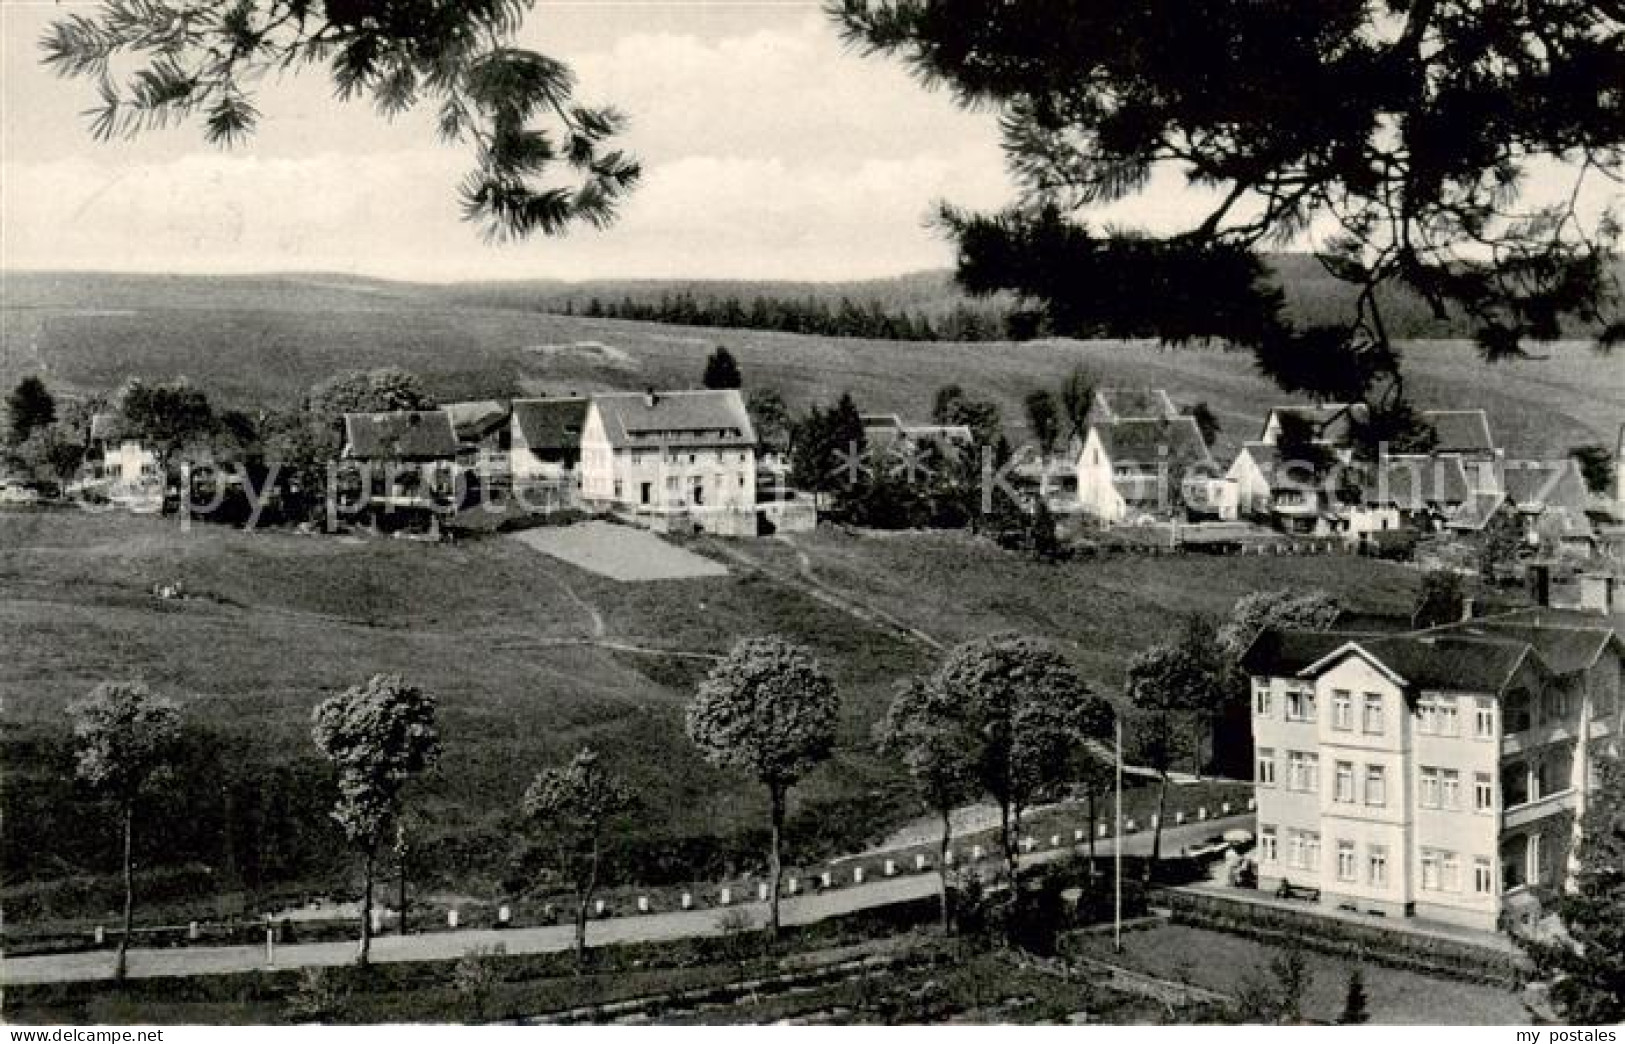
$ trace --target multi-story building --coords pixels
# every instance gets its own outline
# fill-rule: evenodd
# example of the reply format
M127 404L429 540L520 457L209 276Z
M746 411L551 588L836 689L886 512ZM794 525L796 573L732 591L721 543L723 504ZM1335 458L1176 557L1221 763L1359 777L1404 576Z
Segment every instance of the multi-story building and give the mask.
M1397 635L1265 631L1243 658L1252 683L1260 888L1317 891L1324 906L1395 917L1417 916L1484 929L1538 914L1542 898L1566 882L1574 843L1600 756L1620 756L1624 646L1605 614L1530 610Z
M679 514L704 528L733 531L756 525L756 437L742 398L736 389L594 395L591 399L581 434L581 496L589 502L633 510L646 515Z

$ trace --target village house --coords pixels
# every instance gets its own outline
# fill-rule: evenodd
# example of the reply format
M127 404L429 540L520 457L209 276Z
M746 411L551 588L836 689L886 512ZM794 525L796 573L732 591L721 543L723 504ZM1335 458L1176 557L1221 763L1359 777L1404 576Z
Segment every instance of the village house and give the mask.
M626 509L650 524L659 526L691 524L705 530L735 534L756 533L756 436L742 398L737 389L651 392L594 395L587 410L581 441L581 496L589 503L612 509Z
M1353 476L1342 472L1323 472L1311 462L1284 460L1277 444L1258 441L1244 444L1224 476L1224 506L1219 517L1227 519L1248 519L1294 535L1318 537L1338 535L1353 536L1358 532L1383 530L1391 527L1391 515L1380 510L1364 511L1350 488L1340 490L1337 479L1349 479Z
M349 413L343 416L344 440L337 493L340 506L348 510L448 512L457 508L458 458L460 448L450 416L443 410Z
M1257 793L1259 888L1315 897L1323 907L1400 918L1413 916L1486 930L1539 916L1542 902L1567 882L1572 850L1601 756L1619 754L1625 649L1607 615L1535 609L1400 635L1265 631L1242 658L1251 680Z
M1432 410L1423 412L1422 417L1432 428L1435 437L1432 454L1460 459L1474 491L1491 492L1501 489L1499 464L1505 453L1497 447L1492 435L1487 412L1481 409L1466 410Z
M1398 454L1385 457L1376 464L1361 490L1361 504L1366 518L1378 520L1379 525L1363 527L1368 532L1404 527L1423 534L1439 531L1472 496L1467 473L1459 457L1416 454Z
M556 491L567 500L572 499L579 488L582 441L590 402L586 397L569 396L513 400L509 438L511 475L514 486L536 491L545 486Z
M1513 514L1522 526L1525 543L1548 552L1587 556L1593 551L1596 535L1586 512L1589 494L1577 463L1571 459L1554 460L1509 460L1496 467L1498 489L1474 492L1446 524L1452 532L1464 536L1482 533L1499 513Z
M1153 518L1183 517L1188 502L1195 502L1199 510L1208 511L1218 469L1194 419L1188 416L1092 422L1076 460L1077 501L1081 511L1107 524Z
M1369 410L1363 403L1333 403L1334 404L1284 406L1272 408L1267 416L1257 442L1272 446L1277 445L1291 419L1297 420L1310 435L1311 441L1332 451L1339 461L1346 463L1352 458L1356 422L1366 420Z
M103 412L93 415L86 455L75 487L80 491L106 497L110 502L140 513L154 513L161 510L165 481L161 456L155 448L138 436L119 412Z
M442 408L450 418L459 446L457 461L462 471L474 473L483 487L506 485L510 478L510 405L497 399L443 404Z

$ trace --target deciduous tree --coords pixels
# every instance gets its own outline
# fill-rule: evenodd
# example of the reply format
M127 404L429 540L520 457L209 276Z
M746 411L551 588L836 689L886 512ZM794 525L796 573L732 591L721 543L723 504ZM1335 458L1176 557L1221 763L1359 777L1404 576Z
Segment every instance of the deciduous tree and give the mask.
M770 840L769 863L770 909L769 932L776 937L780 928L780 892L782 877L782 837L788 791L832 754L840 704L833 683L808 650L776 637L745 638L704 678L686 712L687 733L708 763L747 772L767 787L770 807Z
M418 376L402 369L390 366L366 371L350 371L327 379L315 385L309 393L308 404L310 412L327 421L336 421L346 413L385 412L434 409L436 403Z
M138 803L153 778L176 754L180 739L180 711L175 703L155 696L140 682L103 682L84 699L69 706L75 740L77 777L96 793L117 805L122 823L122 867L124 891L122 926L115 966L115 978L124 979L133 917L133 833Z
M948 857L952 835L952 814L954 809L972 800L980 791L975 762L977 739L946 694L916 680L901 684L878 730L881 748L903 762L924 804L942 819L942 832L938 856L942 926L945 933L951 929L951 913L948 889Z
M523 810L533 829L550 841L557 867L572 882L577 900L575 945L578 970L585 968L587 926L590 906L600 875L601 845L604 832L633 807L633 796L620 780L604 768L597 752L588 746L580 750L565 769L547 769L534 778L523 798Z
M338 796L331 813L349 841L363 854L364 883L360 914L361 928L357 963L366 964L370 957L373 905L377 855L402 804L402 792L410 779L436 764L440 751L435 698L397 676L375 675L369 681L319 703L312 714L312 739L337 771Z

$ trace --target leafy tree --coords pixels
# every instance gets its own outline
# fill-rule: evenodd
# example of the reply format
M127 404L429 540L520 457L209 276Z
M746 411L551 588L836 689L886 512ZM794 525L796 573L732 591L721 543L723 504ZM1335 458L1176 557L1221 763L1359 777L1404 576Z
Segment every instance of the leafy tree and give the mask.
M1421 629L1455 622L1461 619L1464 607L1464 597L1461 578L1455 571L1444 569L1433 569L1424 574L1415 609L1412 615L1412 625Z
M588 746L579 751L566 769L549 769L536 776L523 798L523 809L529 822L552 841L558 867L574 883L577 905L575 944L578 970L585 968L589 908L599 879L602 836L614 821L633 808L633 797L624 785L601 765L598 753Z
M77 472L85 456L85 443L78 433L59 423L52 423L33 430L29 437L15 448L14 457L39 479L58 484L65 482Z
M433 409L436 403L418 376L396 367L383 367L367 371L350 371L327 379L314 386L309 393L308 402L310 412L327 421L336 422L346 413L386 412Z
M1614 1026L1625 1020L1625 762L1616 751L1597 758L1597 790L1592 794L1582 821L1573 885L1557 895L1555 909L1564 930L1557 938L1518 938L1541 972L1552 979L1551 1000L1569 1024Z
M205 393L182 380L167 384L149 385L138 382L132 383L123 394L121 408L126 420L141 438L155 446L160 459L166 466L183 447L211 438L217 429L216 417Z
M710 764L746 771L767 787L770 806L770 934L776 938L780 930L781 848L788 790L832 754L840 702L832 681L807 650L776 637L743 638L702 682L686 713L687 734Z
M979 791L974 760L975 737L965 732L965 724L942 692L913 681L901 684L878 731L882 749L902 760L923 802L942 819L942 833L938 856L942 926L945 933L951 930L948 857L952 834L952 814L955 808L974 799Z
M51 425L57 418L56 402L42 380L34 375L22 379L7 396L6 403L11 441L20 444L27 440L34 431Z
M1263 975L1250 976L1237 992L1235 1014L1240 1022L1274 1025L1297 1025L1303 1022L1301 1003L1313 980L1303 952L1298 946L1289 946L1286 950L1272 959Z
M1115 759L1106 755L1100 748L1084 743L1076 749L1071 774L1075 790L1084 796L1088 812L1089 825L1087 847L1091 873L1094 869L1096 854L1096 831L1093 826L1097 822L1098 805L1105 795L1113 791L1116 781L1116 768Z
M1029 428L1040 451L1047 457L1053 452L1059 437L1060 413L1055 396L1047 390L1037 388L1023 399Z
M1081 440L1087 432L1089 415L1094 401L1094 381L1082 367L1075 367L1063 381L1060 396L1061 407L1069 428L1068 438Z
M1479 575L1485 583L1496 584L1502 572L1515 566L1524 543L1525 529L1517 509L1509 503L1504 503L1493 512L1478 537L1477 546Z
M1204 442L1209 448L1213 446L1221 429L1221 424L1213 410L1203 401L1195 404L1189 412L1197 424Z
M715 390L737 389L742 386L742 376L736 360L726 347L719 345L708 358L704 370L703 383L705 388Z
M991 446L1002 437L1002 422L998 405L992 401L971 397L959 384L950 384L938 389L934 397L932 411L933 422L940 425L962 425L970 428L976 444Z
M123 980L127 971L127 955L132 927L134 892L133 869L133 838L137 804L156 774L173 760L180 742L180 711L173 702L154 696L142 682L105 682L98 685L86 698L69 706L77 755L76 774L92 791L116 804L122 820L123 924L115 966L115 978Z
M789 449L793 424L790 412L782 396L777 390L769 388L754 388L746 396L746 407L760 443L765 450L776 453L786 453Z
M483 223L488 238L560 233L578 222L601 228L613 221L620 201L641 177L638 163L610 145L625 121L614 109L582 106L574 98L575 78L566 64L513 42L533 0L241 0L227 4L201 4L179 0L105 0L95 13L64 15L41 39L44 63L60 75L95 80L100 101L89 113L93 136L106 141L200 116L207 141L233 147L249 139L261 120L254 92L270 75L325 64L338 99L369 97L380 114L391 118L423 102L434 106L434 125L442 141L472 145L477 163L458 189L465 216ZM114 71L130 68L121 84Z
M1608 448L1602 445L1592 444L1570 448L1568 455L1578 463L1588 490L1592 493L1606 495L1610 493L1613 486L1616 464Z
M1361 1025L1369 1022L1368 1000L1362 967L1356 966L1351 970L1347 984L1344 1006L1338 1020L1340 1025Z
M1133 734L1138 758L1159 775L1159 790L1151 853L1153 862L1160 858L1160 844L1170 772L1180 754L1200 755L1190 735L1188 723L1200 706L1193 693L1205 693L1213 683L1206 659L1195 655L1182 641L1156 644L1133 657L1128 668L1127 694L1135 711Z
M434 765L440 753L435 698L396 676L378 675L320 703L312 714L312 737L316 746L337 770L338 796L331 813L347 838L364 856L364 879L358 964L369 962L372 933L371 919L378 851L401 807L404 787L411 778Z
M950 650L939 667L923 684L959 717L961 733L975 737L975 770L980 787L999 805L1002 849L1012 882L1019 872L1020 817L1028 806L1063 783L1073 749L1085 736L1100 735L1109 727L1111 714L1057 649L1037 639L1008 632L964 643Z
M1488 361L1523 356L1529 340L1554 340L1569 324L1597 330L1604 345L1625 339L1608 264L1620 229L1612 215L1592 216L1585 198L1587 183L1625 170L1625 123L1618 118L1619 71L1625 48L1625 13L1614 0L1327 2L1224 2L1068 0L925 2L918 0L829 0L828 7L850 43L900 59L927 84L945 86L962 105L996 111L1022 202L996 214L972 214L944 206L941 220L958 244L960 284L975 293L1006 291L1046 305L1049 326L1060 336L1157 336L1175 342L1216 337L1251 348L1261 369L1284 389L1327 401L1366 401L1381 418L1405 398L1401 359L1384 314L1397 293L1418 296L1440 319L1459 314L1474 325L1479 350ZM1339 321L1301 328L1287 318L1261 252L1295 238L1309 240L1327 273L1345 288L1347 304ZM1160 171L1181 176L1215 201L1205 215L1159 236L1132 228L1091 229L1088 210L1143 192ZM1551 199L1524 192L1535 169L1557 170L1573 182Z

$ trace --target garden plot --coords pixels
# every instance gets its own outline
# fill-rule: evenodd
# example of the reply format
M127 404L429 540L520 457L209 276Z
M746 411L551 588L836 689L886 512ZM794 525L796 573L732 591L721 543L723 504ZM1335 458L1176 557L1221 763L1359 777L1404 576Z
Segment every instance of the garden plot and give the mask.
M727 576L728 568L714 560L675 546L648 531L601 521L591 521L565 527L533 529L514 534L515 538L533 549L585 570L623 582L635 582Z

